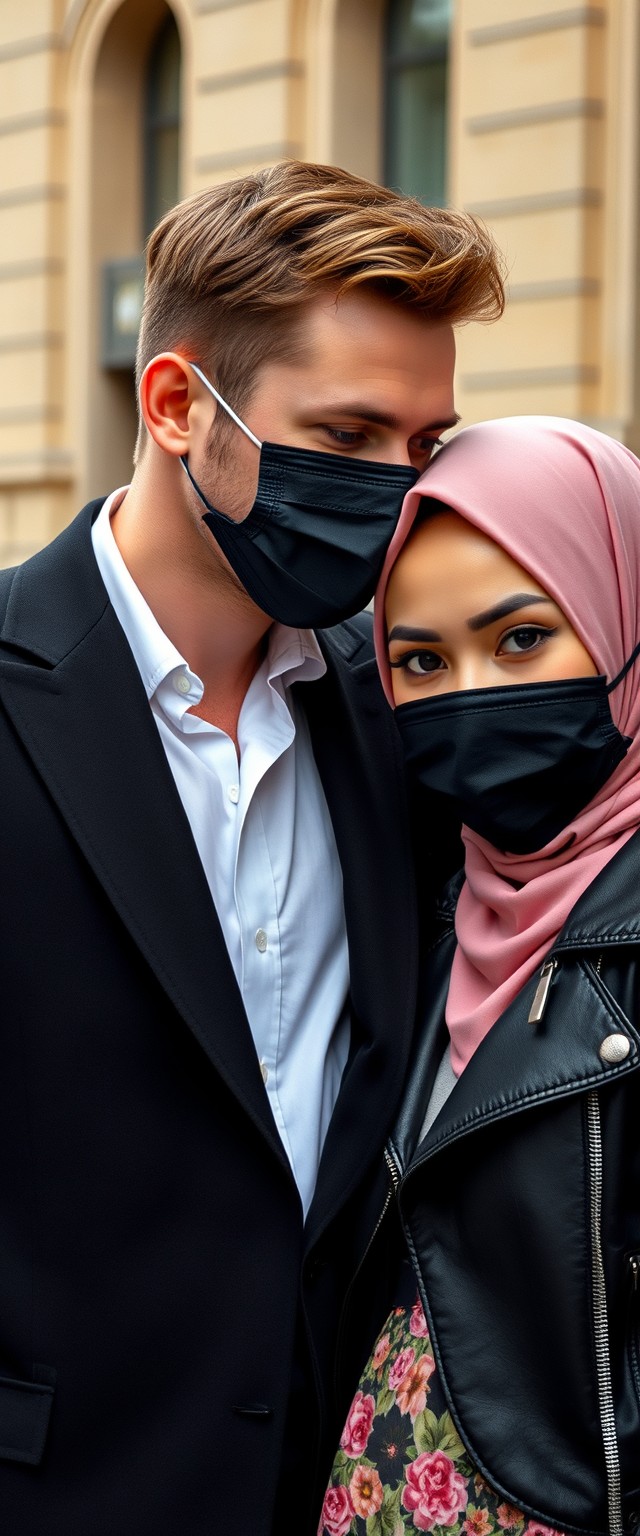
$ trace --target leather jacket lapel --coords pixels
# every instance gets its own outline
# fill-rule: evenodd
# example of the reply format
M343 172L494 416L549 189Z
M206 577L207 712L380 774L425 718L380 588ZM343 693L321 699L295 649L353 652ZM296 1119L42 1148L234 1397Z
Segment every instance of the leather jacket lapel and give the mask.
M584 957L566 956L559 965L543 1020L536 1026L527 1021L539 975L535 975L481 1043L424 1140L424 1152L434 1153L455 1139L479 1127L550 1100L604 1086L605 1082L638 1069L640 1062L640 1035L634 1024L624 1016L597 976L592 962ZM624 1034L630 1042L629 1055L621 1062L609 1063L600 1056L601 1044L613 1034Z
M637 909L637 858L633 838L605 869L576 906L552 950L557 964L542 1020L536 1025L529 1023L529 1013L540 975L538 970L481 1043L434 1122L420 1149L421 1160L481 1126L554 1098L585 1091L640 1067L640 1033L634 1020L625 1013L606 985L607 949L640 942L640 925ZM392 1139L399 1166L405 1168L413 1155L438 1061L447 1043L444 1015L450 970L455 947L454 902L444 912L439 941L426 959L425 983L429 998L403 1105ZM615 1033L627 1037L631 1050L622 1061L609 1062L599 1054L603 1042ZM597 973L597 954L603 953L602 975ZM460 882L453 883L454 898Z

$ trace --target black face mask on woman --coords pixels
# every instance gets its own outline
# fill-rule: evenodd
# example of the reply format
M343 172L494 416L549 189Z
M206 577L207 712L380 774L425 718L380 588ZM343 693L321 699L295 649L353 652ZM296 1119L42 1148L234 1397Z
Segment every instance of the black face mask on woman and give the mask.
M248 595L269 617L291 627L327 628L358 612L372 598L405 495L418 478L418 470L408 467L344 458L339 455L261 442L227 404L197 365L189 364L230 417L260 451L258 486L253 506L245 519L235 522L212 505L191 472L186 455L180 460L207 513L203 518Z
M395 708L395 716L410 773L431 794L430 811L437 817L439 805L501 851L522 855L538 851L558 835L597 794L626 753L632 738L621 735L612 719L607 695L620 683L640 650L639 645L616 678L609 685L603 675L556 681L467 690L409 701Z

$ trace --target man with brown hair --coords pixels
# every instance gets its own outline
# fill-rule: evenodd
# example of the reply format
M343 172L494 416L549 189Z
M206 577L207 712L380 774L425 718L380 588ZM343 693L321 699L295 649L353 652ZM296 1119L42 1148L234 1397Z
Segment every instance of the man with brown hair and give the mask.
M170 212L151 237L138 370L141 421L133 483L90 505L50 547L0 581L1 796L3 1065L0 1090L0 1232L0 1511L11 1536L306 1536L315 1529L327 1469L360 1360L345 1357L368 1340L374 1299L359 1296L357 1274L364 1252L379 1244L381 1286L390 1207L382 1148L401 1085L415 1012L416 912L407 811L393 721L379 690L365 619L350 619L370 598L404 494L453 421L453 324L499 314L503 302L499 263L487 233L462 214L432 209L332 168L292 163L198 194Z

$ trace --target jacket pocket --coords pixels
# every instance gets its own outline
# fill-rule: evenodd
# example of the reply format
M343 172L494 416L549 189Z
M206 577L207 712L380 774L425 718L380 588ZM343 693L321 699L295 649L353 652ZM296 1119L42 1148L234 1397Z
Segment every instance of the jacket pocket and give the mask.
M41 1461L49 1423L54 1391L53 1385L36 1383L0 1377L0 1459L35 1465Z

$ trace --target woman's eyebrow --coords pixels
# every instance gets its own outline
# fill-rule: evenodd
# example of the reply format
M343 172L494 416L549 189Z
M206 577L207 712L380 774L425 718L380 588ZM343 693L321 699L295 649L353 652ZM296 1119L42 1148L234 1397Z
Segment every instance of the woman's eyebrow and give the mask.
M388 636L388 644L395 640L437 642L442 640L442 636L438 632L422 628L400 625L396 625L391 631Z
M503 599L490 608L470 618L466 622L469 629L477 631L523 607L535 604L548 604L553 606L553 600L538 593L517 593ZM441 642L443 637L439 632L429 629L398 624L388 633L388 643L397 640L419 642Z
M478 631L523 607L535 604L548 604L553 606L553 600L538 593L517 593L503 599L490 608L468 619L467 626L471 631Z

